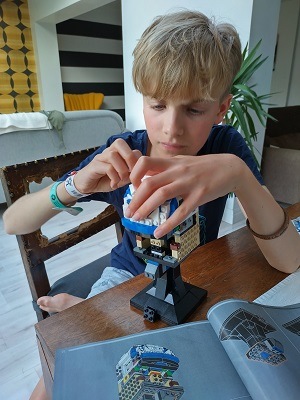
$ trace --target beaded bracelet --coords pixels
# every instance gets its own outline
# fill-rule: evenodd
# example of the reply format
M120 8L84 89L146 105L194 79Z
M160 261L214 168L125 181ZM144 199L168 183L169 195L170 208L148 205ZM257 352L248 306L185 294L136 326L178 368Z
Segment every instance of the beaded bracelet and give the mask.
M246 220L246 224L248 228L254 236L264 240L269 240L274 239L282 235L287 229L289 225L290 220L288 215L285 209L283 207L282 209L284 213L284 221L281 227L273 234L269 235L265 235L259 234L252 230L248 219Z

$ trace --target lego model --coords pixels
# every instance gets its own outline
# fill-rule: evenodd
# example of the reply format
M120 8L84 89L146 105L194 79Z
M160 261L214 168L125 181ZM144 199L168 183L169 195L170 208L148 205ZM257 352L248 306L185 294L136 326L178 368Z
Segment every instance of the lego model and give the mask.
M173 380L173 375L179 366L179 360L172 351L164 347L148 344L143 345L137 345L130 348L128 352L123 355L116 366L116 372L118 383L119 400L124 400L128 399L133 400L157 400L161 399L168 400L179 400L182 396L184 391L177 381Z
M156 228L164 222L173 214L180 204L180 200L173 198L160 206L155 210L145 219L137 222L127 218L122 218L122 223L125 228L135 233L137 245L134 249L135 255L146 262L145 275L154 281L142 291L131 299L131 305L132 305L144 311L144 318L152 322L159 317L167 323L173 325L183 322L198 306L207 295L207 291L190 284L185 283L182 279L180 271L180 264L200 243L200 229L198 209L194 210L185 220L171 232L160 239L156 239L153 234ZM124 201L123 210L124 214L134 194L134 187L130 185L124 196Z
M222 325L219 335L219 339L222 341L227 340L242 340L250 347L246 354L249 359L266 363L273 365L278 365L286 360L284 353L283 345L277 339L265 337L267 334L276 330L273 326L269 324L262 318L243 309L238 309L227 318Z

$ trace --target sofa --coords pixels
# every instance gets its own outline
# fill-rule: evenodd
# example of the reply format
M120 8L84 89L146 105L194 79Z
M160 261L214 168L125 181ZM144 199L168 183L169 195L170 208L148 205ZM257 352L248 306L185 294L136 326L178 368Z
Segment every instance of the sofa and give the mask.
M68 153L89 148L98 147L105 142L112 135L124 132L124 122L118 114L112 111L106 110L93 110L89 111L72 111L60 113L64 121L61 132L55 129L50 125L53 129L31 129L13 130L9 132L0 134L0 167L16 164ZM0 185L0 203L5 203L5 199L2 185Z
M285 107L269 108L268 113L277 119L275 121L269 118L267 120L263 153L262 158L262 166L261 171L266 185L274 197L279 202L289 204L293 204L300 201L300 106L289 106Z

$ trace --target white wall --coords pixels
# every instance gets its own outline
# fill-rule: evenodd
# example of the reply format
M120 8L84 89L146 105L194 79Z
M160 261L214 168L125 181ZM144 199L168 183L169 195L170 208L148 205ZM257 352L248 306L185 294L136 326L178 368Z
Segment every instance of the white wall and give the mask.
M267 57L267 59L257 72L249 83L257 85L254 88L258 94L266 94L272 92L271 87L276 40L277 34L280 11L281 4L281 0L254 0L253 5L251 27L249 39L250 48L254 46L262 38L262 43L259 49L259 53L263 54L263 58ZM259 162L261 161L264 141L265 128L259 121L257 117L253 115L254 122L258 133L257 142L255 142L256 156ZM266 101L273 102L272 98ZM265 108L266 112L268 108L266 104Z
M105 5L91 11L78 15L77 19L83 20L91 22L102 23L117 25L122 25L121 6L121 0L114 0L109 3Z
M300 68L300 31L299 27L300 21L300 0L282 0L278 28L278 36L277 53L275 67L272 78L271 91L273 93L272 102L275 106L300 105L300 76L299 72Z
M216 17L217 21L226 21L232 23L239 32L243 48L247 42L253 45L261 38L263 38L263 45L261 49L265 55L270 57L260 72L260 76L256 76L255 79L258 84L256 90L262 94L269 93L270 89L272 70L272 62L274 53L277 30L280 5L280 0L242 0L212 0L208 2L205 0L163 0L154 0L150 1L146 0L127 0L122 2L123 51L124 61L125 93L126 127L131 130L142 129L145 127L143 119L141 95L136 93L131 80L132 56L132 52L139 37L155 16L179 7L198 10L204 13L210 17L212 16ZM261 128L260 138L257 144L258 152L259 160L265 131Z
M293 59L291 76L289 86L288 97L286 106L300 105L300 72L299 74L300 68L300 1L299 4L299 8L297 28L297 35L295 43L294 55Z
M37 69L37 74L41 109L48 110L54 110L64 111L64 105L61 80L61 76L58 46L55 23L49 22L35 22L31 20L31 26Z
M77 16L84 13L88 12L111 2L113 0L28 0L28 3L30 11L31 23L34 21L58 23Z

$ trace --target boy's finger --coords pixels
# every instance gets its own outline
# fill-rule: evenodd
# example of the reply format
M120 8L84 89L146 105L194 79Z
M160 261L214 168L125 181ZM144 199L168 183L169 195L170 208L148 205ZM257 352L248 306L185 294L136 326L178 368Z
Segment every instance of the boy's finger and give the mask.
M129 171L130 173L136 164L138 160L142 155L142 153L138 150L133 150L125 159L126 162L128 166Z
M132 150L128 145L123 139L118 139L110 146L112 147L116 150L117 150L121 157L123 158L127 165L128 170L131 171L135 165L137 161L142 155L140 151L138 150Z
M154 231L154 236L158 239L166 235L183 222L188 216L191 212L197 208L197 204L189 199L186 199L168 219Z
M132 217L137 220L145 218L155 209L165 202L167 200L173 197L173 193L175 193L176 189L176 183L169 183L169 174L165 173L159 173L161 174L154 175L145 179L137 189L127 209L126 217Z
M128 167L125 160L121 157L119 153L115 152L114 152L112 153L111 154L112 160L108 160L109 168L109 170L115 170L119 176L120 180L124 179L129 177L129 172Z
M145 175L154 175L165 170L169 164L168 160L159 159L145 156L143 156L139 158L131 172L130 177L130 179L134 187L139 187L140 184Z

